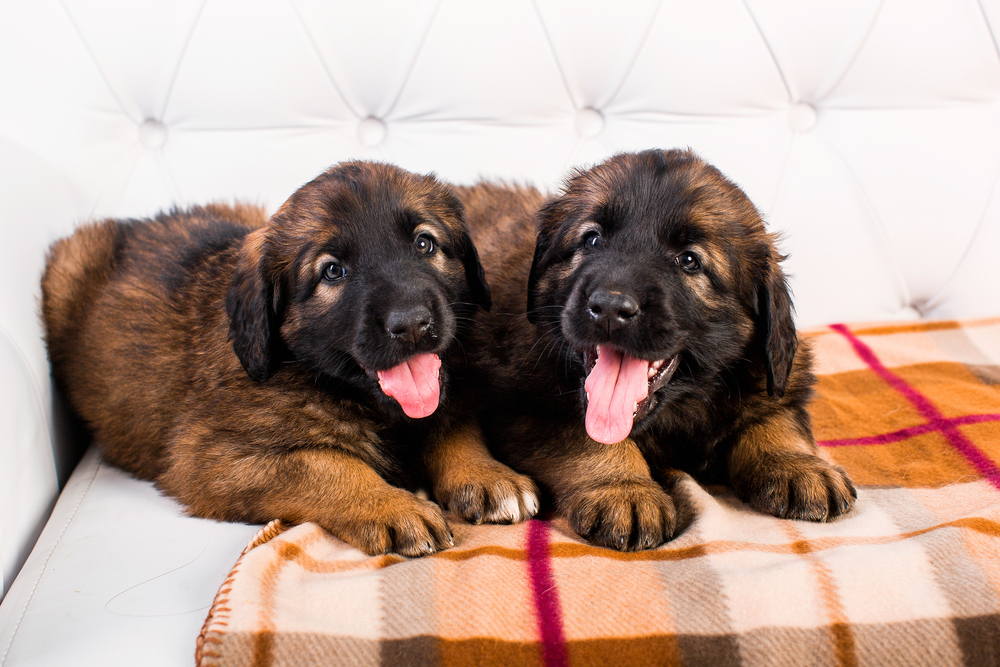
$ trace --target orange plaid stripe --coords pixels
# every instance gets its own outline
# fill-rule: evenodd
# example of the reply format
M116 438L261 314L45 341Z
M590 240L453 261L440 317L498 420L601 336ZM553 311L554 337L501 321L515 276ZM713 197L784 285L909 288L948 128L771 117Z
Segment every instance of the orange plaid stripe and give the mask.
M1000 664L1000 494L996 474L1000 443L1000 319L972 322L841 327L806 333L816 349L819 381L812 414L822 453L846 467L859 487L859 500L853 512L831 523L788 522L748 510L727 488L704 489L688 478L678 491L694 509L695 519L674 541L648 552L624 553L592 547L574 534L563 517L511 526L471 526L451 517L457 547L427 558L367 557L312 525L271 525L250 545L222 586L199 641L198 664L204 667L230 665L601 665L701 664L962 665Z

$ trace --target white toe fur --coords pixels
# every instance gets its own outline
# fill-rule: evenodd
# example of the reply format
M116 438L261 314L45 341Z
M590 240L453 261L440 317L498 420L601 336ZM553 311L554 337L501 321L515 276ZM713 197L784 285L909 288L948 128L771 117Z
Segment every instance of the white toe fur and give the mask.
M539 502L535 493L531 491L524 491L522 499L525 510L525 515L523 519L529 519L537 514L539 507Z
M520 520L520 506L516 496L507 496L497 509L486 517L489 522L512 522Z

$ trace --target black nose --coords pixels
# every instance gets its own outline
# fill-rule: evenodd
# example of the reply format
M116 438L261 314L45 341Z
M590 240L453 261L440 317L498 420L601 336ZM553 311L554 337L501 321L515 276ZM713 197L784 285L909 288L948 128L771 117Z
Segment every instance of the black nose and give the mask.
M614 329L628 324L636 319L640 311L639 305L635 298L630 295L617 291L598 289L593 292L588 301L588 311L596 323Z
M406 342L417 343L431 330L432 318L430 311L424 306L414 306L405 308L401 308L390 311L385 320L386 330L392 338Z

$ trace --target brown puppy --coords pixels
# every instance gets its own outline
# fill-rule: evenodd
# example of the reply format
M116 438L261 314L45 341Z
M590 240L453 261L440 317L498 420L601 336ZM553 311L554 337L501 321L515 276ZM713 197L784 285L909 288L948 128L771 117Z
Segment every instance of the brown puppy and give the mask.
M549 492L576 532L598 544L624 550L654 547L673 537L679 510L669 492L680 469L704 482L729 484L752 508L781 517L824 521L849 511L857 495L847 475L818 457L806 407L814 384L808 348L796 337L789 295L772 234L766 233L760 215L741 190L689 151L653 151L620 155L570 177L561 195L547 201L534 189L484 185L456 190L466 206L470 228L493 286L494 312L480 314L476 365L490 388L478 399L491 448L512 467L533 477Z
M519 521L538 508L531 482L489 458L478 430L461 404L462 338L473 311L490 307L489 291L459 203L438 181L383 164L355 162L335 166L296 192L269 221L260 208L217 205L167 213L150 220L106 221L86 226L53 245L43 280L43 312L54 377L96 436L108 461L156 484L198 516L232 521L313 521L367 553L428 554L453 544L451 534L438 506L405 490L423 482L426 459L437 496L469 520Z

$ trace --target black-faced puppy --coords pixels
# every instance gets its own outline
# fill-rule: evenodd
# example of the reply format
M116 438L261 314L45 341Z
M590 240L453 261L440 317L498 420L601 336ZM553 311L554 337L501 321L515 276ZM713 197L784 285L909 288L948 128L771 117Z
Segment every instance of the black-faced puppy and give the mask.
M424 481L425 469L438 496L470 520L517 521L532 515L537 507L532 483L488 457L479 431L452 384L463 371L462 339L473 311L490 307L490 294L458 200L435 179L379 163L354 162L337 165L301 188L269 219L255 207L215 205L162 214L150 220L109 220L85 226L53 245L43 280L43 314L54 377L93 431L108 461L154 483L198 516L232 521L313 521L368 553L428 554L451 545L453 539L439 507L404 490Z
M818 456L806 407L814 384L809 350L795 333L789 294L773 235L766 232L758 211L740 189L690 151L649 151L619 156L570 176L561 194L547 201L535 190L486 184L457 190L467 209L469 224L493 288L494 310L480 315L477 366L491 388L480 400L487 438L498 457L541 483L577 532L593 542L618 549L651 548L672 537L677 527L677 506L669 491L679 469L704 482L729 484L751 507L780 517L824 521L849 511L857 495L847 475Z

